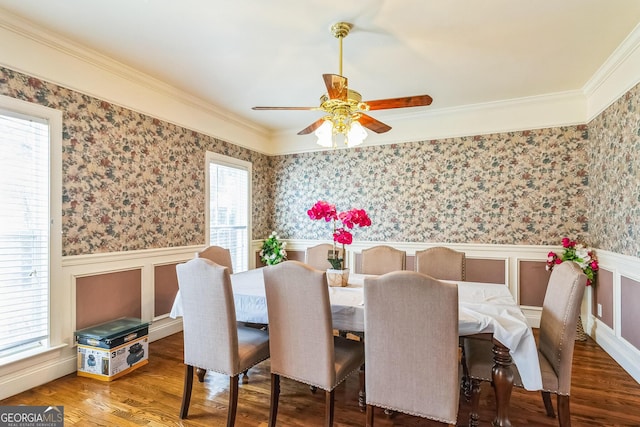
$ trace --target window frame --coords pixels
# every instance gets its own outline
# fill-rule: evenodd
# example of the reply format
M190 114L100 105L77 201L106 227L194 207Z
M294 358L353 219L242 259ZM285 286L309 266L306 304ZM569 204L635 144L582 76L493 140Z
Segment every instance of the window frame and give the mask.
M49 248L48 253L49 275L49 294L48 339L42 348L27 350L4 357L0 359L0 367L5 365L57 349L65 343L64 331L68 330L71 321L70 290L69 286L63 283L62 277L62 145L63 115L62 111L3 95L0 95L0 113L10 115L17 115L25 117L31 117L46 121L49 127L49 189L48 194L49 216Z
M253 265L251 258L252 226L252 163L250 162L210 151L207 151L205 157L205 237L206 245L209 246L212 244L210 240L211 233L210 222L210 203L211 199L210 176L210 164L215 164L228 167L245 170L248 174L247 187L247 238L246 244L247 250L245 254L247 258L247 268L251 269ZM236 272L236 267L234 264L234 272Z

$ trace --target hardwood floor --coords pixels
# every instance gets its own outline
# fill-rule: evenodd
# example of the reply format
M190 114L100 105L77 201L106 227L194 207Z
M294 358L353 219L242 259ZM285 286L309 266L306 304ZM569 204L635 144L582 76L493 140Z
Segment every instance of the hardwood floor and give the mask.
M180 420L178 416L182 395L184 367L182 356L182 334L176 334L150 344L149 364L111 382L106 382L70 375L1 401L0 405L64 405L65 426L225 426L228 394L228 378L222 375L208 372L204 384L195 380L188 420ZM587 342L577 342L574 357L571 408L573 426L640 426L640 385L619 366L590 338ZM324 412L324 393L311 394L308 387L282 378L278 421L280 426L322 426ZM249 371L249 382L240 386L236 427L267 427L270 393L269 361L265 361ZM557 420L546 417L540 393L514 389L511 401L511 420L514 426L557 426ZM335 426L365 426L365 414L360 412L357 404L358 376L354 375L336 389ZM376 426L438 426L442 424L400 414L388 418L380 411L376 411ZM489 425L493 417L495 401L489 384L483 384L481 395L480 412L481 425ZM467 425L469 404L461 398L458 425Z

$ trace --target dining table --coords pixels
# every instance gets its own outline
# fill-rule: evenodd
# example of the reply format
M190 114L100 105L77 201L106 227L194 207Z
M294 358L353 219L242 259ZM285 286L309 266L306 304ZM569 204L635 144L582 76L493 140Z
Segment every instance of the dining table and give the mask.
M511 366L513 362L516 366L524 388L532 391L542 389L542 380L539 365L537 348L532 329L528 324L523 313L506 285L500 284L458 281L452 281L458 285L459 311L459 336L471 339L488 339L493 341L494 365L492 374L496 398L496 416L492 425L507 427L511 425L508 413L514 375ZM263 267L232 274L231 279L237 321L258 324L269 324L263 274L263 269L269 267ZM347 331L359 334L364 333L364 279L370 275L351 273L346 287L329 287L333 327L340 331ZM181 317L184 310L181 297L178 290L169 316L173 318Z

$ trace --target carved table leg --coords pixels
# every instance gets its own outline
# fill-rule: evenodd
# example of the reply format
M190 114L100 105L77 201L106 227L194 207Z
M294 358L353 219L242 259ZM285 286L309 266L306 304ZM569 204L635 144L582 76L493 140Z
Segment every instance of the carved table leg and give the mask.
M513 373L511 368L512 360L509 353L509 349L500 343L494 340L493 342L494 364L492 371L492 377L496 398L496 417L493 422L493 426L507 427L511 427L511 423L509 419L509 409L510 401L513 385Z
M358 397L358 404L361 412L365 412L366 408L365 382L366 381L365 376L365 366L364 364L360 366L359 375L359 383L360 387Z

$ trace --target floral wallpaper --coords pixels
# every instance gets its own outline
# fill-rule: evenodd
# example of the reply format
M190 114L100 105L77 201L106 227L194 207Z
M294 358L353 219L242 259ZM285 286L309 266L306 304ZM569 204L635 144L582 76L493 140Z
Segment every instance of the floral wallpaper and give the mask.
M73 255L205 244L205 172L203 167L206 150L253 162L253 238L257 239L267 234L270 229L272 195L266 183L273 179L268 156L219 140L17 72L0 67L0 94L40 104L63 111L63 255Z
M640 84L636 86L615 102L589 124L590 142L590 166L589 170L590 182L589 196L590 206L590 237L592 246L625 255L640 257Z
M204 153L208 150L253 162L253 239L263 239L276 229L283 238L331 240L331 224L308 220L306 212L318 199L329 200L341 210L364 208L372 219L371 227L354 230L355 241L382 241L511 244L557 244L563 236L586 241L592 246L632 256L640 256L640 88L632 89L587 126L574 126L377 146L270 157L175 125L2 67L0 67L0 94L63 110L63 255L73 255L204 244Z
M398 144L273 157L273 169L279 171L275 179L275 228L286 238L331 240L331 225L309 220L305 212L319 199L337 204L338 211L355 207L366 209L373 223L365 230L356 230L354 240L368 241L438 242L504 244L557 244L564 235L583 240L588 236L589 139L586 125Z

